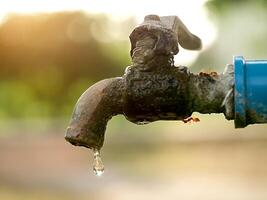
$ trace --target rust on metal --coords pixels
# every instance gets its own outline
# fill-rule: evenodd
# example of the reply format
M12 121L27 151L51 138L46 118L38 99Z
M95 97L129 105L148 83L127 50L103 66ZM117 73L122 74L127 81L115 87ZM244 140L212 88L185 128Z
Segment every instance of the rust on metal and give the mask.
M200 122L199 118L193 117L191 116L187 118L182 120L184 123L198 122Z

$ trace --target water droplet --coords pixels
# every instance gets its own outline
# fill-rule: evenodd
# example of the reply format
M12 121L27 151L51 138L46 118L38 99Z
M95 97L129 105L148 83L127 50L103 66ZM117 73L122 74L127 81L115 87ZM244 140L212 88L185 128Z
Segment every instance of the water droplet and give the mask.
M137 124L140 125L144 125L150 123L149 121L144 120L142 121L138 121Z
M101 176L104 172L104 165L101 159L100 151L96 149L93 150L94 155L94 159L93 170L95 175L97 176Z

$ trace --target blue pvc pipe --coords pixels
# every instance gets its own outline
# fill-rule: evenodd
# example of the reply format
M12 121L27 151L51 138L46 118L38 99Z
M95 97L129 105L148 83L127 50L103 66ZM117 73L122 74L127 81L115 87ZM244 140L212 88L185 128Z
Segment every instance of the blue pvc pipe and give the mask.
M235 117L235 127L240 128L244 127L250 124L261 123L267 123L267 60L246 60L241 56L235 56L234 59L234 63L235 87L234 91Z

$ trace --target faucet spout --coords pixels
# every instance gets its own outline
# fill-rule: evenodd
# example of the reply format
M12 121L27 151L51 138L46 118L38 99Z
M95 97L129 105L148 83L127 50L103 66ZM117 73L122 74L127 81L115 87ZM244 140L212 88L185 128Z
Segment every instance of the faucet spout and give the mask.
M93 149L100 149L103 145L104 139L104 135L108 121L113 116L118 114L122 114L122 109L123 101L122 96L124 88L124 82L122 78L111 78L100 81L96 83L84 92L76 103L70 123L64 138L72 144L78 146L82 146Z

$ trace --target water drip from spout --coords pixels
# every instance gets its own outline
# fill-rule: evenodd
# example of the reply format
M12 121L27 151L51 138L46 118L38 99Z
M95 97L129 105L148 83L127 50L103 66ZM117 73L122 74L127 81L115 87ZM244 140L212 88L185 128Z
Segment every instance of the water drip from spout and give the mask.
M100 151L96 149L94 149L93 152L94 156L94 160L93 169L95 175L97 176L101 176L104 172L104 165L101 159Z

